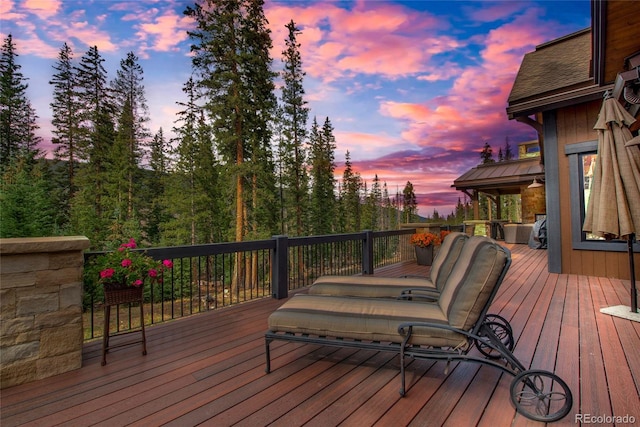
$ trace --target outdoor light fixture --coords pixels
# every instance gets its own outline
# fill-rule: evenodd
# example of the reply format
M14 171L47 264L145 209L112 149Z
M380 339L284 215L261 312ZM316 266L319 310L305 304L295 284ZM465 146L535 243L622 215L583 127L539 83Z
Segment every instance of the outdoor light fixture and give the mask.
M529 189L538 188L543 186L543 184L537 180L538 179L534 177L534 179L532 183L527 187Z

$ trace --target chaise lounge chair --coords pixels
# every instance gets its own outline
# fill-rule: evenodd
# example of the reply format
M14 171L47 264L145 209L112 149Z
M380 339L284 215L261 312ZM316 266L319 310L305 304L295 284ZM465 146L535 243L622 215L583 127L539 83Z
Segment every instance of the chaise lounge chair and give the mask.
M433 300L437 298L461 252L463 247L469 237L466 233L455 232L447 235L444 239L429 271L429 277L401 277L397 278L362 276L322 276L316 279L307 292L311 295L326 295L363 297L410 298L421 297Z
M511 263L510 251L487 238L473 238L465 244L456 263L446 281L436 302L411 301L390 299L298 294L292 297L268 318L269 329L265 335L267 373L271 371L270 343L275 340L394 352L399 355L401 383L400 394L405 396L405 358L451 361L470 361L495 367L515 377L510 388L510 397L518 412L534 420L547 422L562 419L572 408L572 394L565 382L553 373L541 370L529 370L512 354L513 338L510 325L504 319L497 321L486 313ZM482 348L486 357L470 354L473 347Z

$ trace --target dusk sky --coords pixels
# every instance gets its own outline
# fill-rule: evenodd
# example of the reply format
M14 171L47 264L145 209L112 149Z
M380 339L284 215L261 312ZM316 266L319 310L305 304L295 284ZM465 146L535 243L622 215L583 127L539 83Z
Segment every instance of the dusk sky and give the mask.
M376 173L392 196L409 181L413 182L421 215L430 216L436 208L441 216L451 213L459 198L464 201L464 195L451 188L454 179L480 162L479 152L486 140L497 153L507 137L515 151L517 144L537 137L528 125L508 120L505 111L508 97L524 53L535 50L535 46L590 26L590 1L376 1L278 1L266 0L265 11L272 34L274 67L279 71L287 31L285 26L292 18L302 31L299 39L305 76L304 84L310 113L309 126L315 116L321 125L328 116L335 129L337 178L341 178L346 151L350 152L354 167L369 184ZM149 127L154 135L161 126L166 136L171 137L179 101L185 101L181 88L192 72L186 31L194 24L182 14L189 0L0 0L0 33L3 39L11 32L22 71L29 85L27 93L39 117L39 134L43 139L42 149L50 150L52 85L48 85L58 54L65 41L72 47L76 61L94 44L104 58L110 81L114 78L121 59L131 50L140 58L151 121Z

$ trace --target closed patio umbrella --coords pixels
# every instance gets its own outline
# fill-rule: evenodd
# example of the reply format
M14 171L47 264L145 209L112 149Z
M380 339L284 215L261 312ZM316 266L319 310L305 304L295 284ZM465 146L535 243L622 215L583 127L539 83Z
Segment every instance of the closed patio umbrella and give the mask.
M598 151L591 190L583 230L608 239L626 239L629 258L631 289L631 312L634 318L637 311L637 296L633 247L636 233L640 233L640 146L628 143L634 139L628 127L636 120L627 112L618 101L606 94L598 119L594 127L598 133Z

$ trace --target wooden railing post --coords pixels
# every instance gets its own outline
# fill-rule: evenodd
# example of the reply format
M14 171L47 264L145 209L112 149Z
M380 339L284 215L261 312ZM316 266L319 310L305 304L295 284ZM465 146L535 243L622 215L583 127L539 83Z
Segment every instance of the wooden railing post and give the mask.
M365 230L364 233L363 245L362 270L362 274L374 274L374 238L372 230Z
M272 297L276 299L288 298L288 237L285 235L272 236L275 241L275 246L271 253L272 263Z

